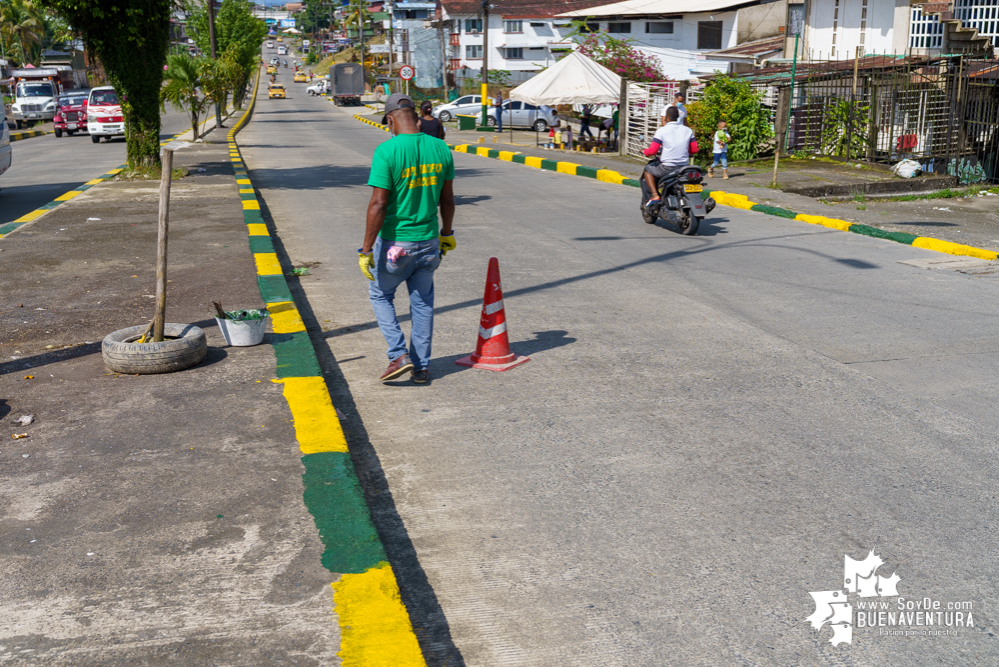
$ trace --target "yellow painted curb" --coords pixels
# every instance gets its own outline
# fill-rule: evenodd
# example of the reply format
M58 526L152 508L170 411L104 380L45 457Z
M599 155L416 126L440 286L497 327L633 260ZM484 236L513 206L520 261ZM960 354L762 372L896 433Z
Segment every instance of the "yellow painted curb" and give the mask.
M260 210L259 202L256 200L243 200L242 202L243 206L243 210Z
M953 255L968 256L988 260L994 260L999 259L999 253L969 246L926 237L918 237L913 241L912 246L937 251Z
M525 158L525 165L536 168L541 169L542 163L543 158L537 157L529 156Z
M300 450L304 455L325 452L348 452L348 447L345 437L323 377L294 377L272 380L276 383L284 383L283 394L291 410Z
M272 324L274 333L293 333L306 331L306 328L293 302L275 302L267 305L267 309L271 316Z
M849 231L850 227L852 223L846 221L819 216L808 215L804 214L799 214L794 219L804 222L842 231Z
M559 161L561 162L557 162L557 172L572 175L576 175L577 173L578 164Z
M264 276L267 275L281 275L282 271L276 253L257 253L253 254L256 265L258 275Z
M519 152L503 151L499 151L499 159L505 161L512 161L514 155L519 154Z
M622 184L625 177L616 171L600 169L596 173L597 180L604 182L615 184Z
M344 574L333 585L335 607L341 623L341 649L339 653L342 667L426 667L405 607L401 600L395 575L388 563L383 563L360 574Z
M269 236L269 233L266 224L258 223L251 223L247 225L248 231L248 236Z

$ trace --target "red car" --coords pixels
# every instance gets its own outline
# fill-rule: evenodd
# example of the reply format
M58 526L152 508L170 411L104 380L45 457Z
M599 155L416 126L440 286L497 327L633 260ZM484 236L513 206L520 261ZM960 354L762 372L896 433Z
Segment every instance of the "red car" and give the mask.
M88 91L69 91L59 96L59 107L53 119L55 137L61 137L64 131L71 136L78 131L87 133L87 119Z

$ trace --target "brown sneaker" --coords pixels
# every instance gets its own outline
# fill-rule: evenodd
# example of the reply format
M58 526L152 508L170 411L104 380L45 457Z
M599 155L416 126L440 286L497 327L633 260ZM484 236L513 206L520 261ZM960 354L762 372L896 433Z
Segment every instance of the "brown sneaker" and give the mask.
M709 178L713 178L713 168L709 168L708 171L708 176Z
M429 370L427 369L419 369L413 371L412 376L412 381L416 384L424 384L428 383L430 379Z
M408 354L403 354L389 364L386 370L380 377L380 381L384 382L396 379L408 372L412 371L413 367Z

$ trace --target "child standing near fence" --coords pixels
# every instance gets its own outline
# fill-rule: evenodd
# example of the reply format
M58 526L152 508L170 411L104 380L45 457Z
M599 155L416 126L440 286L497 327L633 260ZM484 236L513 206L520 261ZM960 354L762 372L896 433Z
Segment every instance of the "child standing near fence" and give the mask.
M723 179L728 179L727 168L727 148L728 144L731 140L731 135L726 129L727 125L725 121L719 121L717 130L714 135L713 146L713 163L708 172L708 177L713 177L714 173L714 168L721 164L723 172Z

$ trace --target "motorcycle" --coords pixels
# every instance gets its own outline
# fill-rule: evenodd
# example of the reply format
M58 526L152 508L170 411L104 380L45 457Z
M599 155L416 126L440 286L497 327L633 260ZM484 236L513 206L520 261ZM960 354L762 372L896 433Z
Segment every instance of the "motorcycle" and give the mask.
M706 201L702 199L703 182L703 170L695 166L681 166L660 177L657 183L660 197L660 204L649 209L646 204L652 197L645 179L641 179L642 194L641 209L643 220L649 224L654 224L660 218L669 223L675 225L683 235L695 235L703 218L715 208L715 201L709 197Z

